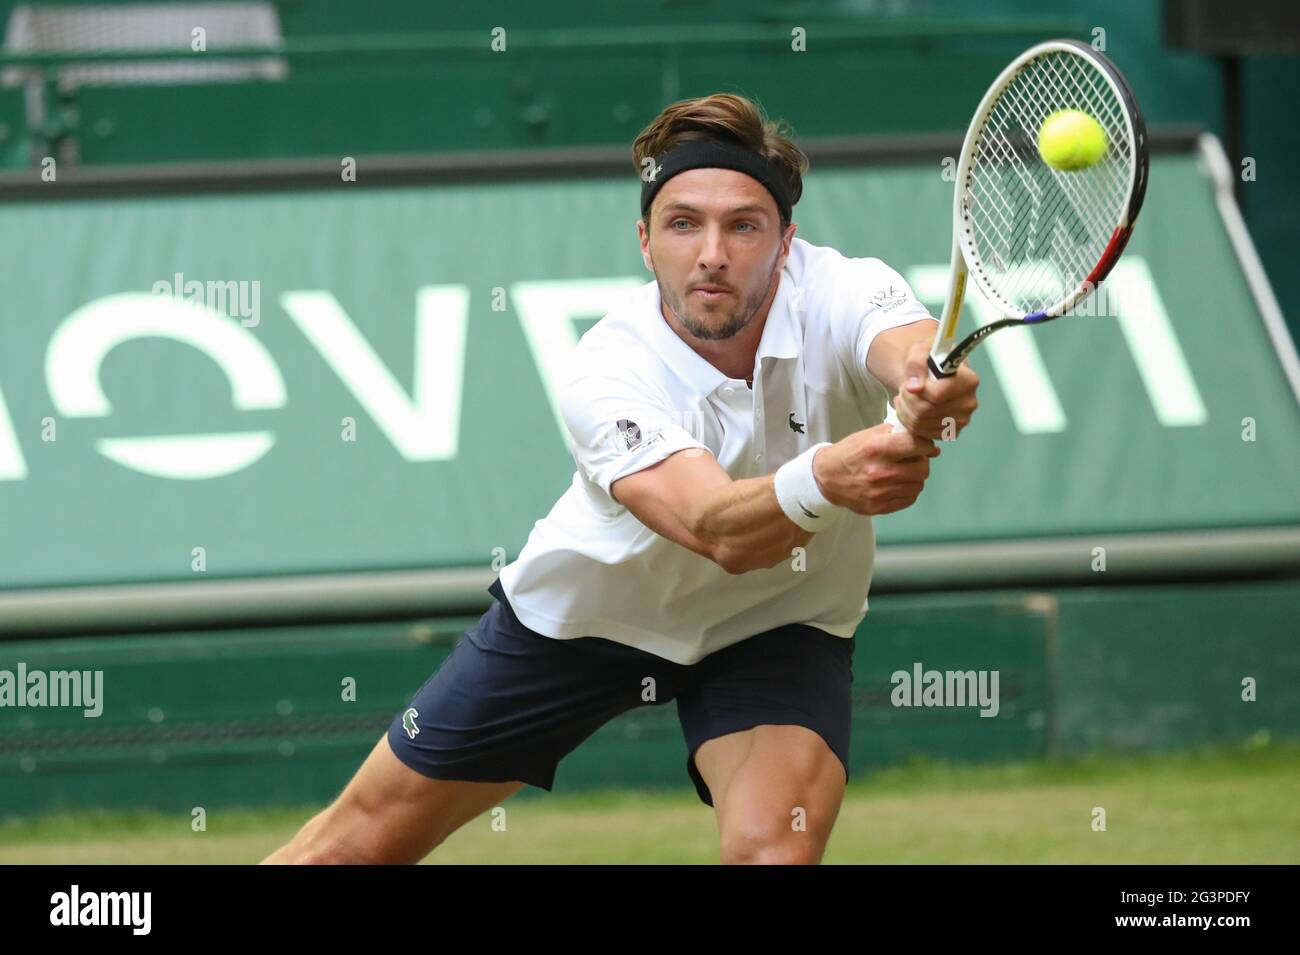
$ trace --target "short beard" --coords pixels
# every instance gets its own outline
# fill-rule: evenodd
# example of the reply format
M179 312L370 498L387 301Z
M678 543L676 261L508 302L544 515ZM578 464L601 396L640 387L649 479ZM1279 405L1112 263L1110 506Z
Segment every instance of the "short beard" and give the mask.
M742 301L733 311L729 319L720 326L713 327L697 321L692 317L682 301L676 299L657 278L661 297L685 329L696 339L717 341L729 339L742 331L752 322L771 289L773 270L768 282L760 291Z

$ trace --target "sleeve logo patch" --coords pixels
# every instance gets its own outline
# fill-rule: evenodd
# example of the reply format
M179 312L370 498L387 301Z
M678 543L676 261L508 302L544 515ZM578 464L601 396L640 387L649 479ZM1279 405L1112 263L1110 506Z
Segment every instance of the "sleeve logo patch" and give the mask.
M872 297L873 303L883 310L887 312L908 300L907 294L891 285L886 289L879 290Z
M619 444L623 450L629 451L637 447L642 441L641 430L635 422L625 419L620 419L616 422Z

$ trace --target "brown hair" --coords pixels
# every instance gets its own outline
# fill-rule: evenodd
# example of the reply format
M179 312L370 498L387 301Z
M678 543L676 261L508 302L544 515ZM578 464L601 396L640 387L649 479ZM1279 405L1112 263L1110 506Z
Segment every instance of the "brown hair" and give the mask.
M802 176L809 168L809 159L787 136L791 132L782 120L770 121L760 105L742 96L726 93L716 93L708 96L679 101L668 106L637 136L632 146L634 167L640 172L647 157L658 157L672 146L685 141L709 137L728 139L748 147L777 165L786 174L791 190L791 206L798 201L802 192ZM790 223L782 216L782 229Z

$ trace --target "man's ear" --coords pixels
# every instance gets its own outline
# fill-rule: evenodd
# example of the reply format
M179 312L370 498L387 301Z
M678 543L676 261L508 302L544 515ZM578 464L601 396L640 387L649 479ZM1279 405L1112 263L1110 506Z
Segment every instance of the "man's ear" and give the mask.
M651 256L649 250L649 234L644 219L638 219L637 224L638 238L641 252L645 266L649 271L654 272L654 268Z
M778 270L784 267L789 255L792 241L797 226L792 222L784 231L782 235L776 268Z
M797 227L793 222L782 232L778 264L777 268L783 268L788 258L790 252L792 241Z

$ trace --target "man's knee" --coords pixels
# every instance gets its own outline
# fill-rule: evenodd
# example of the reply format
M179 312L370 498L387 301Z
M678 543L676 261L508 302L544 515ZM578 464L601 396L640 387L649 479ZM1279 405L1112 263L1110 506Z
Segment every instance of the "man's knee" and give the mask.
M811 830L802 830L776 823L768 825L749 822L728 827L722 834L721 847L721 860L723 864L763 864L814 865L819 863L824 850L824 841Z

